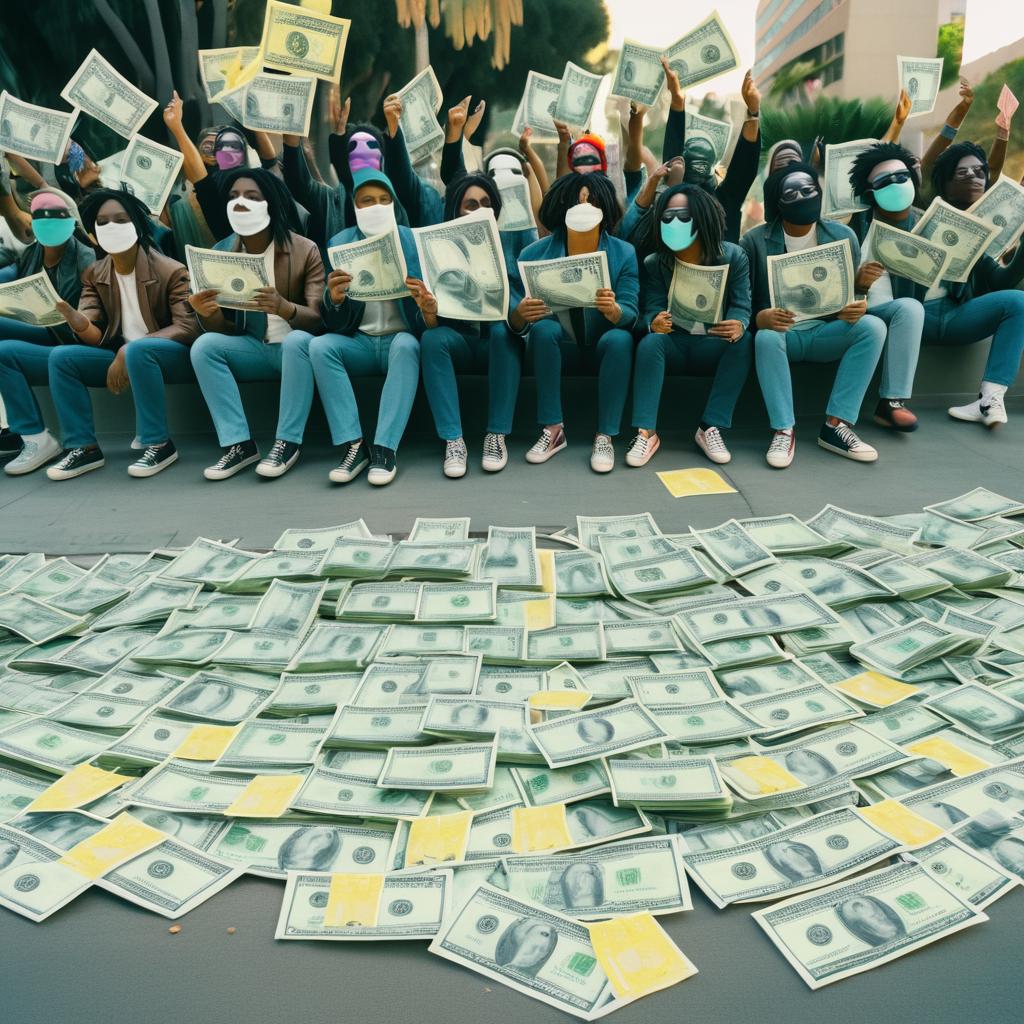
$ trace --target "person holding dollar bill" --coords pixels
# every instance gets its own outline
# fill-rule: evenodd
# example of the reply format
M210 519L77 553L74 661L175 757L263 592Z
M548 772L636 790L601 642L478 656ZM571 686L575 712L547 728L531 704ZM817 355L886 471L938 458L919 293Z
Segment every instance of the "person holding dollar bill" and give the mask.
M14 292L10 304L0 297L4 309L14 312L13 306L24 309L20 316L0 315L0 389L11 430L3 439L17 443L3 449L0 458L14 453L16 457L4 467L6 474L14 476L32 472L61 455L61 446L46 428L31 386L47 383L49 354L54 345L73 343L74 336L55 308L45 308L53 295L76 308L82 289L81 274L95 262L95 253L80 226L78 208L70 197L58 190L47 188L34 193L29 204L34 241L18 256L12 281L22 283L22 287L7 288L4 292ZM38 322L48 312L57 323L52 325ZM48 287L41 281L25 280L44 273Z
M48 364L50 391L61 421L64 456L46 471L51 480L66 480L102 467L105 459L97 443L88 388L107 387L113 394L122 394L131 382L136 414L136 431L148 449L128 470L133 475L149 475L150 462L163 468L176 460L176 452L166 433L163 372L171 379L183 379L188 365L188 349L199 331L188 302L188 275L186 267L156 251L148 207L128 192L101 189L91 193L80 209L85 229L96 238L106 256L85 269L78 310L63 301L57 307L69 324L76 342L52 349ZM155 373L129 381L136 358L148 351L159 351ZM151 448L160 452L159 460L147 459Z
M220 184L225 217L234 232L217 243L211 252L261 254L272 272L271 283L255 290L255 309L222 308L217 301L221 293L214 281L193 280L194 293L188 298L204 331L191 350L191 362L211 414L223 453L221 458L203 472L207 480L225 480L260 458L245 415L237 382L280 379L288 341L296 343L321 329L320 300L324 284L323 264L318 249L309 239L289 229L293 201L281 179L264 169L241 168L223 173ZM261 475L275 476L287 471L297 458L312 395L312 384L306 389L282 389L277 435ZM198 267L215 259L198 250Z
M591 469L604 474L614 469L613 437L619 433L633 357L632 331L638 319L639 285L636 253L633 246L612 234L622 214L611 180L605 174L580 174L573 172L554 181L541 207L541 223L550 234L522 250L521 262L537 261L602 252L607 260L610 287L596 289L593 308L581 306L553 313L541 299L523 298L509 314L509 324L516 335L526 338L526 347L532 356L537 386L538 421L541 425L541 435L525 456L529 463L542 464L568 445L562 420L561 379L563 365L598 373L598 429L592 446ZM523 353L517 336L491 349L492 373L498 373L497 386L516 394ZM513 292L526 295L518 269L509 273Z
M666 189L655 203L654 214L657 236L653 243L656 252L645 258L642 275L642 293L645 325L649 332L637 345L633 395L633 415L637 433L625 455L628 466L644 466L660 447L656 424L666 371L712 373L715 379L694 440L713 463L727 463L731 457L721 431L731 426L733 411L748 374L752 357L752 338L747 326L750 319L750 285L748 257L738 245L724 241L725 213L717 199L699 185L683 184ZM708 320L691 319L692 313L698 311L703 292L691 303L678 302L674 286L676 263L727 270L721 321L716 308L707 308ZM703 283L698 278L691 286L697 288Z
M822 288L834 280L837 295L851 295L853 281L847 279L847 265L817 266L795 288L794 299L807 300L811 315L798 324L794 311L771 303L768 256L810 252L817 246L846 240L852 253L854 267L859 263L859 245L853 232L843 224L821 219L822 190L816 168L797 161L771 174L764 184L766 207L775 203L779 217L746 233L741 242L750 262L754 314L756 367L774 435L765 458L772 468L787 468L795 454L794 414L790 362L840 362L817 443L821 448L864 463L877 460L877 451L860 439L853 430L866 391L883 348L886 328L882 321L867 314L866 300L850 301L833 316L813 317L814 306L823 299ZM785 288L775 298L785 300Z

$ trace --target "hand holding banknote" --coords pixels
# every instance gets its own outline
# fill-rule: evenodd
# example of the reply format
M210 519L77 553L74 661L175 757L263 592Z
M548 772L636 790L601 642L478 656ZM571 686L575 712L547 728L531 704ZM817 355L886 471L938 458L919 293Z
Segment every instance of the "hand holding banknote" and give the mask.
M855 280L855 285L858 293L866 293L885 271L885 267L880 262L874 261L868 261L860 269Z
M777 331L783 333L787 332L797 320L791 311L777 307L771 307L758 312L756 319L757 328Z
M526 297L520 301L512 314L511 319L514 326L520 329L526 324L532 324L550 315L552 312L543 299Z
M709 335L722 338L730 343L734 343L740 339L744 332L745 328L742 322L737 320L724 320L711 326L708 332Z
M428 328L437 326L438 308L438 301L422 280L409 276L405 278L405 282L418 308L423 316Z
M662 57L661 62L665 75L668 90L670 98L670 106L672 110L680 111L684 110L685 104L685 94L680 84L679 75L670 65L666 57Z
M327 285L331 301L338 307L346 300L348 289L353 279L351 274L343 270L334 270L327 276Z
M849 303L836 314L837 319L851 324L855 324L864 316L867 311L867 300L863 299Z
M219 307L216 298L219 293L217 289L206 289L199 292L193 293L188 296L188 301L200 318L209 319L216 317L219 311Z
M397 94L391 94L385 98L383 105L383 111L386 122L388 135L392 138L395 137L400 124L403 107L402 98Z
M78 334L86 330L90 323L88 317L66 302L66 301L62 300L55 304L55 308L65 319L73 331Z
M651 331L658 334L670 334L673 328L672 316L670 311L666 310L657 314L651 322Z
M610 288L599 288L596 292L596 308L613 324L618 324L622 317L622 308L617 304L614 291Z

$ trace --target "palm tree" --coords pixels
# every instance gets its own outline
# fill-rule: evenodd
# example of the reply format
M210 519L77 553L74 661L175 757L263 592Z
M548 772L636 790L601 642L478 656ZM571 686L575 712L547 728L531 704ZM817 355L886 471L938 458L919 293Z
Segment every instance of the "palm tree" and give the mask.
M820 96L811 104L777 106L765 105L762 111L761 126L765 149L781 139L793 138L808 143L820 136L826 144L863 139L880 138L889 125L892 115L892 103L879 98L862 101Z

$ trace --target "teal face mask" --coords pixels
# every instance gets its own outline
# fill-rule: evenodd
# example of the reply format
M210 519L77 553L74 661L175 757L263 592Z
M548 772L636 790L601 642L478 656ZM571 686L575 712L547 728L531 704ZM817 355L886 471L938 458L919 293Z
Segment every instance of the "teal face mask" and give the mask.
M673 251L682 251L689 247L698 235L692 220L684 222L676 219L660 223L660 232L663 242Z
M900 183L892 183L880 189L874 190L873 194L876 205L882 210L889 212L897 212L907 209L912 205L915 191L913 182L907 181Z
M69 216L65 218L35 218L32 222L33 233L40 244L49 247L57 247L66 243L74 233L76 224L75 220Z

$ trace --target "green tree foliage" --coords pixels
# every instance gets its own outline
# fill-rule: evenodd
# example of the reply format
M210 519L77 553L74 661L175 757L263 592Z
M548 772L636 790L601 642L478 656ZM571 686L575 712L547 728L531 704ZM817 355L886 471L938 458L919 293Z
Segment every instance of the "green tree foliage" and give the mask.
M964 23L962 20L941 25L939 30L936 56L944 58L941 86L944 89L958 80L961 65L964 39Z
M878 138L884 133L891 120L893 112L891 103L878 98L863 101L821 96L811 104L778 106L767 105L762 108L761 123L764 151L780 140L790 138L798 140L807 148L819 135L827 145L864 138Z
M998 112L997 101L1004 82L1019 99L1024 100L1024 58L1019 58L1001 66L987 76L974 90L974 101L961 127L959 138L975 141L988 151L996 135L995 118ZM1017 112L1012 123L1006 163L1004 173L1019 178L1024 168L1024 108Z

